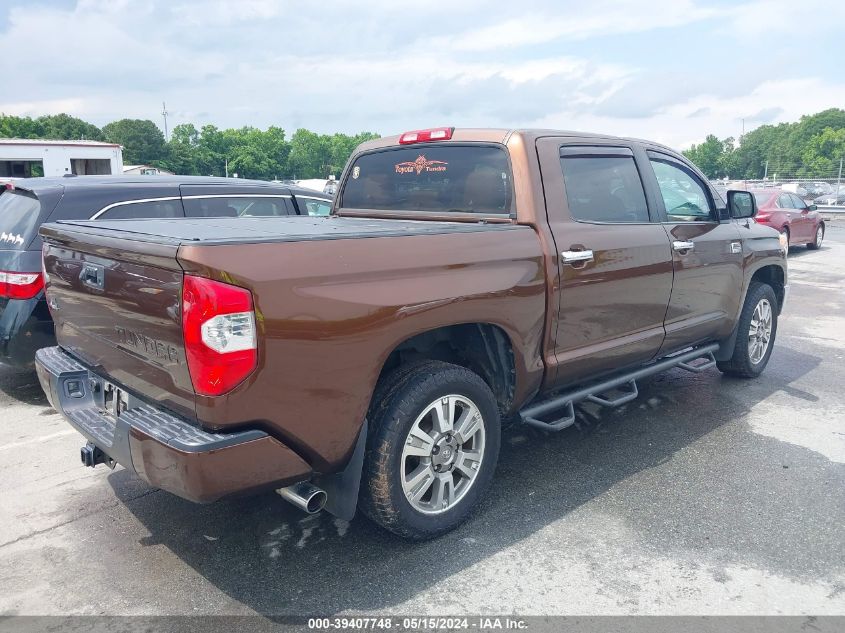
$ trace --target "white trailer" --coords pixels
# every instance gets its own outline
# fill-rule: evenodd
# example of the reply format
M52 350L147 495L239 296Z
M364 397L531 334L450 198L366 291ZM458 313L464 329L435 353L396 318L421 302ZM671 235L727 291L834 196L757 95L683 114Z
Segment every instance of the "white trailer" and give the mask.
M123 174L122 146L116 144L93 141L26 139L7 139L0 139L0 178L41 176L56 177L68 174L83 175Z

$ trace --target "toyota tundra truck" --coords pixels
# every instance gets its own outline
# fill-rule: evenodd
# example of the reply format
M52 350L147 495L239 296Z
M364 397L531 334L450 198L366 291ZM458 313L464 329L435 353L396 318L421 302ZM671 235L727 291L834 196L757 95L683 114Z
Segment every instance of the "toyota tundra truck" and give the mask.
M358 509L385 528L410 539L432 538L465 521L494 478L503 424L522 424L553 433L574 424L579 402L616 407L637 397L637 380L673 367L756 378L769 362L787 289L786 254L777 231L754 222L755 200L747 191L729 191L725 202L696 167L671 149L648 141L558 131L434 128L368 142L357 148L344 171L330 217L202 218L58 222L42 226L44 282L59 345L37 351L38 377L52 405L88 440L80 453L85 466L121 464L154 486L199 503L271 489L307 512L326 511L350 520Z

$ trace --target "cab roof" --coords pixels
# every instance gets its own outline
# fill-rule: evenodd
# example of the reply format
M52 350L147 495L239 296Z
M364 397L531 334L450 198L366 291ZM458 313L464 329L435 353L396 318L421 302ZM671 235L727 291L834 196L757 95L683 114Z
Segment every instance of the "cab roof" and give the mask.
M560 137L585 138L600 141L632 142L666 150L677 154L672 148L648 140L631 137L622 137L605 134L564 130L536 128L454 128L450 140L437 141L433 143L468 142L482 142L506 144L509 137L513 135L519 135L527 142L532 143L538 138L550 136ZM359 146L357 152L388 147L400 146L399 140L402 134L383 137L363 143Z

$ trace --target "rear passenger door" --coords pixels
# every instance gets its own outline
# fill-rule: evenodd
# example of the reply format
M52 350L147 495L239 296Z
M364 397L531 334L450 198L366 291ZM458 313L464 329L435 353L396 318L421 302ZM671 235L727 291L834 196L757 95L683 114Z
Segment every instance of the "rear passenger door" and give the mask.
M701 341L723 338L729 335L741 301L743 277L743 246L736 223L717 207L706 182L691 165L671 154L648 149L646 153L650 169L646 170L646 186L654 189L660 208L661 220L671 242L674 277L672 293L665 319L666 339L660 351L662 355Z
M554 353L557 364L553 382L562 385L652 359L661 347L664 337L663 322L672 287L672 256L667 234L656 218L654 204L644 188L632 145L622 142L600 143L588 138L582 143L558 138L542 138L537 140L548 219L558 255L559 281L551 298L556 310Z
M789 194L794 210L794 214L792 222L793 226L800 227L800 231L796 233L795 237L799 237L806 242L812 241L815 236L815 221L806 203L797 194Z
M238 186L226 187L219 185L180 185L182 200L187 217L277 217L297 214L290 194L287 190L278 190L267 188Z

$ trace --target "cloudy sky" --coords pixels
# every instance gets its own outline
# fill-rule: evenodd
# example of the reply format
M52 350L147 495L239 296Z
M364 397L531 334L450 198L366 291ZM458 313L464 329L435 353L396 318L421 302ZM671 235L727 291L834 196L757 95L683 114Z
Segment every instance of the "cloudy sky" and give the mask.
M100 125L122 117L154 119L161 127L161 102L166 99L171 127L183 121L227 127L278 125L291 132L301 126L321 132L374 131L383 134L439 125L563 128L644 137L684 148L710 133L735 136L761 124L791 120L830 107L845 107L845 2L833 0L750 0L746 1L628 0L482 2L478 0L301 0L0 0L0 113L26 115L67 112Z

